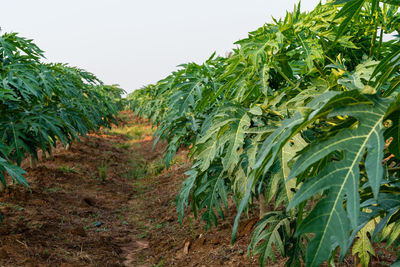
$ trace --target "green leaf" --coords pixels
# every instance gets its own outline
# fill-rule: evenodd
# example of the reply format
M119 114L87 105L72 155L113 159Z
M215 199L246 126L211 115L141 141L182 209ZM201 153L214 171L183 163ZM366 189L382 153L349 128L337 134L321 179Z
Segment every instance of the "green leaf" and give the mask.
M204 136L199 139L197 143L197 151L195 157L198 160L202 160L202 165L201 169L203 170L207 169L210 163L215 157L217 151L224 151L224 155L222 157L222 163L225 171L229 170L231 166L238 163L240 154L238 150L243 146L246 132L250 125L250 119L247 109L237 105L228 104L220 108L218 113L213 116L212 124Z
M27 173L21 168L10 163L6 160L0 157L0 179L4 186L5 185L6 185L5 177L4 176L3 171L5 171L10 175L13 180L13 181L17 181L18 183L23 184L29 187L28 183L23 175Z
M211 175L204 180L200 187L196 188L193 194L194 198L198 198L200 201L198 206L198 210L205 210L202 215L202 219L206 222L206 229L210 229L212 224L217 225L217 217L225 218L224 217L223 205L227 210L228 206L228 194L230 190L228 186L225 183L225 177L221 171L219 174L215 174ZM202 195L202 197L198 196Z
M344 21L340 23L340 25L336 35L335 42L338 41L341 36L342 36L346 29L350 24L352 20L356 18L359 14L364 4L365 0L354 0L346 3L335 17L335 19L343 17L345 17Z
M386 246L388 247L392 245L398 238L399 240L400 234L400 223L398 222L390 224L386 227L389 227L389 238L388 238Z
M183 183L183 184L177 196L177 207L178 219L181 225L182 225L183 221L184 213L185 208L187 208L190 194L195 182L198 175L198 173L193 167L192 169L186 172L185 174L189 176Z
M367 93L364 91L367 90L369 95L371 90L368 90L369 86L362 81L368 81L373 73L376 66L377 66L378 62L370 59L366 59L368 60L364 60L361 64L357 65L355 70L354 71L349 73L345 73L342 78L338 79L338 83L343 85L344 86L349 90L354 90L356 89L363 92L363 93Z
M251 241L248 248L248 258L251 254L255 255L260 254L259 259L260 265L263 266L267 265L269 259L275 262L276 258L276 251L283 257L285 257L285 243L284 236L290 236L290 220L284 212L278 211L274 211L266 214L257 225L257 226L252 233ZM283 231L286 234L282 234Z
M329 114L332 116L351 116L359 120L356 129L346 128L334 136L325 140L318 140L312 143L298 158L292 169L289 179L295 177L308 169L312 164L333 152L339 151L343 153L343 158L337 162L333 161L314 177L304 182L288 207L290 209L320 192L325 192L325 196L301 223L296 231L298 235L313 232L315 236L308 245L306 261L309 266L317 266L329 257L335 242L339 243L343 253L348 250L347 239L351 229L355 230L358 224L360 208L358 188L360 172L359 164L366 152L365 164L369 182L375 197L377 198L383 173L382 160L385 143L383 137L383 119L390 103L389 99L370 98L374 102L374 106L362 104L338 108ZM346 211L342 208L346 197Z
M285 200L287 205L293 197L296 189L296 182L294 179L286 182L287 178L289 177L290 171L289 163L296 155L302 149L308 145L301 136L300 134L296 134L291 140L283 146L281 154L279 155L277 159L279 163L277 172L272 172L270 180L268 184L266 198L267 202L270 202L275 196L275 207L279 206L281 203L278 199ZM279 192L285 196L282 197L276 196L278 189L277 191L279 185L283 187Z

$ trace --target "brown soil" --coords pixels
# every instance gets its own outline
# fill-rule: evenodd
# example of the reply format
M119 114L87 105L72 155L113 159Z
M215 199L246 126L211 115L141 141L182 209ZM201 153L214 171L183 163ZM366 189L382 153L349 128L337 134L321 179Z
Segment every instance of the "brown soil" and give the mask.
M12 185L0 194L0 211L4 219L0 226L0 266L192 266L258 266L255 258L247 259L246 255L250 232L255 220L251 218L245 219L240 227L238 240L233 246L230 242L231 230L235 214L233 207L218 227L206 232L203 223L198 222L190 214L186 217L182 227L178 224L175 202L175 198L184 178L184 173L189 167L186 151L178 152L176 163L168 171L155 169L155 173L143 173L143 168L160 162L165 148L161 143L152 151L152 135L143 135L135 139L129 139L125 135L101 133L103 134L92 134L73 144L70 150L66 150L60 146L55 151L54 158L41 161L35 169L28 168L26 177L30 185L30 189L20 185ZM130 124L139 124L149 129L149 125L140 120L134 120Z

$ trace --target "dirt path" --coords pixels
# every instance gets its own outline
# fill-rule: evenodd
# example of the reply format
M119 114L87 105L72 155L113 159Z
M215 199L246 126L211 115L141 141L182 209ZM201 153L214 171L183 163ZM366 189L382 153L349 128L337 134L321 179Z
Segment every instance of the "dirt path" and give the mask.
M98 134L93 134L76 143L67 151L60 147L56 151L53 159L40 162L37 169L28 169L27 177L32 191L22 186L16 185L9 186L0 196L0 211L3 216L3 221L0 225L0 266L194 266L257 266L255 259L247 260L245 256L248 242L248 235L256 220L248 218L240 228L238 241L233 245L229 244L234 215L233 209L229 212L227 218L217 227L206 233L203 224L196 221L192 216L188 216L181 227L177 220L175 198L184 178L184 173L189 167L186 151L179 152L172 166L168 171L164 169L161 161L164 149L164 145L159 145L152 151L152 128L142 121L134 120L131 114L124 113L124 121L130 121L114 129Z

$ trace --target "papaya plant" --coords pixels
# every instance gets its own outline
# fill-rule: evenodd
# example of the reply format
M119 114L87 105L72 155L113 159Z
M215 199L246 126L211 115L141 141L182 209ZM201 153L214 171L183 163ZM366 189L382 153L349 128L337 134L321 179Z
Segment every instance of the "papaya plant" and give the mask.
M62 64L43 63L44 56L42 51L32 41L19 36L15 33L5 33L0 38L0 176L0 180L5 186L7 174L15 181L27 185L25 178L23 177L24 171L19 167L23 159L29 156L37 159L37 150L49 151L59 141L66 145L91 131L97 130L101 127L108 127L112 122L116 122L114 117L122 107L119 103L121 99L121 94L125 92L117 86L106 86L92 74L78 68Z
M136 91L128 96L128 103L138 116L149 117L156 127L156 141L160 138L168 141L167 164L181 145L189 147L193 162L177 198L177 210L181 223L187 207L206 221L207 228L217 224L219 218L223 218L230 197L236 202L237 212L232 234L232 241L236 240L236 233L242 213L254 207L256 202L260 207L260 221L254 230L248 253L259 255L260 265L266 265L278 255L288 257L287 266L297 266L303 262L308 266L317 266L327 261L342 260L351 250L365 267L374 253L372 242L383 242L398 248L400 234L399 227L398 182L399 138L400 42L398 38L400 27L399 1L347 0L319 4L310 12L301 12L299 4L282 19L274 19L236 43L236 47L228 58L212 57L202 65L192 63L183 65L164 80ZM266 206L270 201L274 209L267 211Z

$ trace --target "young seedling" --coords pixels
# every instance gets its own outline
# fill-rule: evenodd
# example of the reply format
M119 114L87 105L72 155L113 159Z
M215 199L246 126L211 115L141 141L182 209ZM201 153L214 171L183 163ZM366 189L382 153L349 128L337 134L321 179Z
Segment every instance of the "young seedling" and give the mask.
M106 161L104 160L102 160L100 164L100 166L98 166L99 177L103 183L105 183L107 178L107 172L108 166Z

